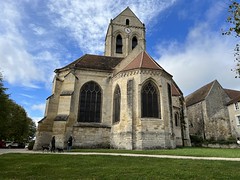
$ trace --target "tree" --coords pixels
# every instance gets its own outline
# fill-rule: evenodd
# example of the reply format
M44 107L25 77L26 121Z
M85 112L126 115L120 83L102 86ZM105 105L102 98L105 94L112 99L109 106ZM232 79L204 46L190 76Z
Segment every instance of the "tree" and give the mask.
M0 72L0 139L8 140L12 140L21 142L23 141L27 141L33 138L36 130L36 126L32 119L28 117L26 112L23 107L17 104L12 100L9 97L5 92L8 88L4 88L2 75Z
M0 73L0 139L5 139L7 135L6 135L5 131L7 123L6 124L7 119L6 118L9 112L8 106L8 102L9 96L5 91L8 89L3 86L3 80L1 72Z
M233 0L230 0L230 4L228 9L229 15L227 19L227 21L230 25L230 26L227 31L222 34L226 35L233 35L237 38L239 38L240 36L240 5L237 1ZM236 67L236 68L232 70L235 71L237 75L234 77L239 77L240 79L240 45L238 42L234 50L235 61L237 62Z

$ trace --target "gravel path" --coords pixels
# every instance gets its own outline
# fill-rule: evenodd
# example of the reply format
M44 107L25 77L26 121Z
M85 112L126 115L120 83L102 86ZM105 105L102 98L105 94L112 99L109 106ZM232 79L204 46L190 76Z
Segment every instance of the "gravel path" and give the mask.
M107 153L89 152L65 152L61 153L50 153L53 154L57 154L80 155L96 155L115 156L119 156L138 157L144 157L161 158L178 159L182 159L201 160L213 160L230 161L240 161L240 158L233 158L215 157L201 157L187 156L183 156L165 155L156 155L142 154L138 154L120 153ZM1 154L12 153L30 153L39 154L43 154L43 152L41 151L30 151L26 149L0 149L0 156ZM49 153L51 152L46 152L46 154Z

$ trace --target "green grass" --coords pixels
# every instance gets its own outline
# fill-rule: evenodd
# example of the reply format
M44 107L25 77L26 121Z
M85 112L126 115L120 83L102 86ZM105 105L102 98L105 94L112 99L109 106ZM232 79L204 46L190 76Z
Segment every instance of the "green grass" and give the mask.
M75 155L43 153L44 154L19 154L6 154L0 155L0 179L240 179L239 162L229 161L192 160L176 159L164 159L144 157L131 157L115 156ZM217 155L220 157L239 157L240 151L239 149L221 149L199 148L181 148L183 149L167 150L135 151L103 150L75 150L73 151L90 152L112 152L150 154L163 154L179 155L206 156Z
M192 148L182 148L172 149L152 150L124 150L104 149L74 149L71 151L76 152L92 152L111 153L124 153L143 154L150 154L165 155L169 155L188 156L207 157L219 157L236 158L240 158L240 149L229 149L209 148L194 148L190 147Z

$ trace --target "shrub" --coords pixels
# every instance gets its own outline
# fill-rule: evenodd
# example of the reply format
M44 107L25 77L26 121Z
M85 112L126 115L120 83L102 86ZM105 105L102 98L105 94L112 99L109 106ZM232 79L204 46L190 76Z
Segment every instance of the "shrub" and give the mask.
M29 141L28 150L32 150L35 142L35 140L34 140L30 142Z

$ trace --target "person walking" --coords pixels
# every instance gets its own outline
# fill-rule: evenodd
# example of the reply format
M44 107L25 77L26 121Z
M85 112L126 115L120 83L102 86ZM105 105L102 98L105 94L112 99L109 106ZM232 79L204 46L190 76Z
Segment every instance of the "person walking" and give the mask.
M53 136L51 142L51 152L55 152L55 136Z
M67 150L70 151L71 151L73 138L74 137L70 136L67 143Z

